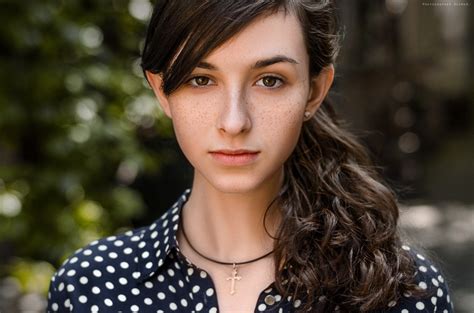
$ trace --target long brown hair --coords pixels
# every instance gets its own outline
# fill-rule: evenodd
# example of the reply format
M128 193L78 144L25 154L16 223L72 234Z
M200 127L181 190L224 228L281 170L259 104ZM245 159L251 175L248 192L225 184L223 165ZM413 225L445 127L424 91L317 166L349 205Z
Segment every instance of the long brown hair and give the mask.
M274 259L277 265L275 271L275 285L284 298L290 295L295 299L305 299L301 311L324 312L339 311L346 312L366 312L387 307L388 303L398 300L402 294L408 293L414 296L423 296L427 292L418 287L414 279L415 271L414 263L408 252L402 249L397 223L399 211L395 194L384 182L372 165L366 149L347 131L341 126L329 100L325 99L313 118L305 122L296 148L284 165L285 183L281 198L283 219L276 234ZM163 90L168 96L185 81L199 61L230 38L256 18L268 14L276 13L279 9L296 14L303 27L305 41L310 60L309 76L318 75L323 68L334 63L339 51L341 32L339 28L334 4L328 0L278 0L270 1L236 0L229 1L215 0L185 1L177 0L157 0L151 19L142 55L142 70L163 75Z

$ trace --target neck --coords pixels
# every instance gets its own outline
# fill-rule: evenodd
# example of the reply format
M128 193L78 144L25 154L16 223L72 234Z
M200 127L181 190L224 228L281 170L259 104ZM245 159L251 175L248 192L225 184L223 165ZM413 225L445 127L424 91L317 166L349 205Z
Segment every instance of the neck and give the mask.
M183 223L187 236L194 248L204 255L223 262L240 262L247 261L265 254L273 249L273 240L266 232L263 224L265 212L271 203L277 196L280 190L283 176L279 175L273 183L261 184L264 186L244 192L223 192L208 184L206 180L195 174L192 191L187 201L184 205L182 215ZM268 232L274 237L280 220L279 207L279 201L275 200L268 210L265 223Z

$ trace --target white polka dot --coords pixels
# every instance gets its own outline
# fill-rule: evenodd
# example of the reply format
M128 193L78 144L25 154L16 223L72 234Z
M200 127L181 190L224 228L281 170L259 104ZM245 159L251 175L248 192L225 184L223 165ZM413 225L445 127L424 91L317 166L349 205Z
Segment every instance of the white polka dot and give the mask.
M57 311L58 309L58 304L57 303L53 303L52 306L51 306L54 311Z
M100 245L98 248L99 251L103 251L107 250L107 246L103 245Z
M69 284L68 286L67 284L67 288L66 288L68 292L73 292L75 289L74 285Z
M121 268L126 269L130 266L129 265L127 262L121 262L120 265Z
M134 287L131 291L132 294L135 295L139 295L140 293L139 289L135 288Z
M437 292L437 296L440 297L444 296L442 295L444 294L442 289L440 288L438 288Z
M201 271L200 273L200 277L202 278L206 278L207 277L207 273L205 271Z
M73 264L77 262L78 260L78 258L76 257L74 257L70 259L69 263Z
M106 270L110 273L114 273L115 272L115 268L112 266L110 265L106 267Z
M393 300L388 303L388 307L394 307L397 303L397 302Z
M411 250L410 249L410 247L406 245L402 245L401 247L403 247L401 248L407 251Z
M66 275L70 277L74 276L76 273L76 271L72 269L73 270L69 270Z
M150 305L154 302L149 298L145 298L144 301L145 304Z
M99 309L97 305L93 305L91 308L91 312L95 312L93 313L99 312Z
M90 263L88 261L84 261L81 263L81 267L84 268L85 268L89 267Z
M169 276L173 277L175 273L174 273L173 269L168 269L167 273L168 273Z
M169 285L168 288L171 292L176 293L176 289L171 285Z
M432 304L435 305L436 305L437 301L437 297L432 297L431 300Z
M104 260L102 256L95 256L94 259L96 262L102 262Z
M148 281L146 282L145 283L145 287L150 289L153 288L153 283L149 281Z
M92 253L93 252L89 249L85 249L87 250L84 250L83 254L87 256L91 255Z
M149 252L148 251L144 251L141 256L143 257L141 258L148 258L149 256Z
M112 306L113 304L112 300L107 298L107 299L104 300L104 303L108 306Z
M158 275L157 279L159 280L157 281L163 282L164 280L164 276L160 274L161 275Z
M119 283L123 285L126 285L128 282L126 278L122 277L119 279Z
M106 282L105 285L107 288L111 290L114 289L114 284L110 282Z
M258 306L258 310L262 312L266 310L266 305L265 304L261 304Z
M433 271L436 273L437 272L438 272L437 268L435 266L431 265L430 267L432 270Z
M121 295L117 295L119 296L117 297L119 301L124 302L127 300L126 296L122 294L119 294Z
M130 309L131 309L132 312L136 312L139 311L139 307L136 305L132 305Z
M58 287L58 290L61 291L64 289L64 283L61 282ZM87 282L87 278L83 277L79 280L83 280L81 279L84 278L86 279L86 284Z
M416 308L419 310L423 310L425 307L424 303L420 302L417 302L416 304Z
M187 272L188 276L191 276L192 275L194 271L193 268L188 268Z
M82 276L79 280L80 283L83 284L87 284L88 280L88 278L84 276Z
M87 301L87 297L83 295L82 294L79 298L79 302L84 303L88 302Z
M432 281L433 285L437 286L438 288L439 284L439 283L437 279L436 278L432 278Z
M420 254L416 254L417 257L422 260L425 260L425 257L424 256Z
M111 252L107 255L112 259L116 259L118 256L118 254L114 252Z
M170 309L174 311L177 310L177 305L173 302L172 301L169 305Z
M410 312L406 309L404 309L400 312L403 313L408 313Z
M437 278L439 282L443 283L444 282L444 278L440 275L439 274Z
M206 295L210 297L211 296L215 293L214 292L213 288L208 288L206 291Z
M129 247L128 247L123 250L124 254L128 255L132 253L134 251Z
M295 299L294 306L296 308L298 308L301 304L301 300L297 299L296 301Z
M421 287L423 289L427 289L427 285L424 281L420 281L418 284L420 288Z
M192 288L192 292L195 293L197 293L200 289L201 288L197 285L196 285Z
M196 308L197 312L198 311L202 310L203 306L203 304L202 303L198 303L195 308Z
M124 243L122 242L124 241L118 240L114 242L114 245L118 247L123 246Z
M159 292L157 296L160 300L164 300L165 298L165 294L163 292Z
M217 313L217 308L213 307L209 310L209 313Z
M183 307L187 307L188 303L187 303L186 299L181 299L181 301L180 302Z
M137 279L141 276L140 272L133 272L132 274L133 278Z
M102 275L101 271L96 269L96 270L93 271L93 275L97 277L101 277Z
M422 272L427 272L427 268L424 266L419 266L419 270Z
M96 286L95 285L92 289L92 292L95 294L99 294L100 292L100 288Z

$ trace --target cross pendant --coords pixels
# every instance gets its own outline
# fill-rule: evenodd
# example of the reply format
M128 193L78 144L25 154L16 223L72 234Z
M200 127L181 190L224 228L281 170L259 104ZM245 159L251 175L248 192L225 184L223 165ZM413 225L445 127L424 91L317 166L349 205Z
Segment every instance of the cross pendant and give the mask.
M242 277L240 276L238 276L238 271L236 266L235 263L233 264L232 277L227 277L226 280L231 280L231 286L230 293L232 296L235 292L235 281L237 280L241 280Z

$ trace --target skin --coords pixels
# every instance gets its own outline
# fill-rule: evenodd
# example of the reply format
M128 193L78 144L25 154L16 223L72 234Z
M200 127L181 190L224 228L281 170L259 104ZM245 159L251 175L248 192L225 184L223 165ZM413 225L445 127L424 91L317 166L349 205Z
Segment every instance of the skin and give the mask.
M269 16L258 18L220 47L210 53L203 61L213 65L218 69L195 68L191 76L204 76L190 81L169 96L165 95L161 88L162 79L159 74L147 73L147 77L163 111L172 121L177 140L183 152L194 168L194 176L191 195L183 210L183 221L188 237L195 248L206 256L225 262L235 262L246 261L260 256L272 250L273 240L265 232L262 224L264 211L280 190L283 180L283 165L296 146L304 120L305 109L313 115L317 110L326 96L334 77L333 65L326 67L317 77L309 78L309 56L306 50L301 27L296 15L280 12ZM260 151L258 159L250 165L232 167L221 165L212 158L208 151L221 148L236 149L244 148ZM297 64L282 61L256 70L251 67L258 61L276 56L283 55L296 60ZM280 219L275 208L267 219L267 228L273 236ZM210 270L216 266L227 272L226 266L211 263L193 254L194 260ZM193 253L179 236L183 254L192 257Z

